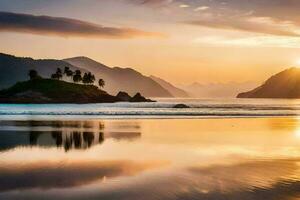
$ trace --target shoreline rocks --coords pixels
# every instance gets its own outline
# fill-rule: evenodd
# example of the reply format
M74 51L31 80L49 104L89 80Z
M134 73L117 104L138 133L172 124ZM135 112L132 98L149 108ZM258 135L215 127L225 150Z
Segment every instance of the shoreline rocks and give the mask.
M190 108L190 106L183 104L177 104L172 107L174 108Z

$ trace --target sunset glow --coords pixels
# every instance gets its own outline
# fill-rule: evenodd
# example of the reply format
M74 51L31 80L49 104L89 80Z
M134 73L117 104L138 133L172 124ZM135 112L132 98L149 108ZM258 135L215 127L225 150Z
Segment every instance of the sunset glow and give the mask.
M37 1L30 0L26 2L16 0L11 3L7 1L0 1L1 12L0 17L1 52L22 56L28 56L36 58L65 58L80 55L90 57L98 61L112 66L131 67L147 75L156 75L176 84L189 84L195 82L205 83L220 82L242 82L249 81L260 83L274 73L293 65L292 60L298 60L300 47L298 11L300 7L300 3L291 0L285 1L281 0L277 1L266 0L262 2L257 0L252 1L218 0L211 1L207 0L176 0L170 1L160 0L150 1L128 0L106 1L61 1ZM5 21L8 17L26 18L28 23ZM57 23L57 26L43 26L48 23ZM73 30L66 28L73 26ZM30 50L26 44L30 44ZM32 24L31 20L36 20ZM285 6L281 6L283 2Z

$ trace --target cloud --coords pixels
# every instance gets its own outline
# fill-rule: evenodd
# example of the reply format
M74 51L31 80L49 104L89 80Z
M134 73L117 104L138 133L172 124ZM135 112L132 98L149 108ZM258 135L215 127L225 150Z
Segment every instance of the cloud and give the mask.
M197 7L193 10L196 11L202 11L207 10L210 8L207 6L199 6L201 7Z
M187 21L186 23L199 26L218 29L233 30L250 32L266 34L280 36L286 36L299 37L300 33L296 32L297 28L293 24L286 22L278 22L272 18L264 17L249 17L247 16L233 17L219 16L221 17L211 16L213 17L203 18L196 20Z
M265 17L271 17L275 19L282 20L286 20L299 24L300 22L299 10L300 8L300 1L298 0L250 0L252 1L246 0L215 0L215 7L221 7L221 2L226 2L225 8L232 10L236 12L246 12L252 10L254 15L256 16Z
M142 4L150 5L153 4L151 5L156 4L168 4L173 2L173 0L126 0L131 3Z
M300 31L298 32L300 24L300 18L299 14L300 4L300 0L218 0L171 0L125 0L128 2L134 3L138 5L159 5L155 7L164 7L160 5L168 5L168 7L174 15L179 18L179 21L185 21L189 24L211 28L238 31L242 31L279 36L300 37ZM180 11L176 8L185 8ZM198 12L200 11L206 11L204 12Z
M234 46L239 47L267 47L296 48L300 48L300 38L293 37L271 36L256 36L246 37L236 38L220 36L208 36L206 37L200 37L193 40L194 43L197 43L202 45L221 46L226 46L230 47Z
M65 37L92 37L96 38L117 39L127 39L141 37L165 37L165 35L161 33L150 32L144 31L138 29L130 28L109 27L75 19L58 17L44 16L38 16L34 15L24 14L5 12L0 12L0 32L16 32L37 34L46 35L53 35Z

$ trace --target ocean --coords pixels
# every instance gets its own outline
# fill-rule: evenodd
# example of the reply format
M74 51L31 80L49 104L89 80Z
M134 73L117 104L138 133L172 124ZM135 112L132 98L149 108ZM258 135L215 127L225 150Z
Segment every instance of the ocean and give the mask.
M0 199L11 200L69 199L88 200L191 200L197 199L204 200L296 200L300 198L300 135L299 100L233 99L218 100L214 99L158 99L157 103L129 103L74 105L0 105ZM184 103L192 107L187 109L177 109L171 108L178 103Z
M93 104L42 104L38 105L22 104L0 104L0 115L4 118L25 118L29 116L38 118L43 117L56 117L87 118L106 118L111 119L134 118L182 118L231 117L253 117L276 116L295 116L300 115L300 100L278 99L154 99L158 102L148 103L115 103ZM180 108L176 109L172 107L181 103L191 106L188 108Z

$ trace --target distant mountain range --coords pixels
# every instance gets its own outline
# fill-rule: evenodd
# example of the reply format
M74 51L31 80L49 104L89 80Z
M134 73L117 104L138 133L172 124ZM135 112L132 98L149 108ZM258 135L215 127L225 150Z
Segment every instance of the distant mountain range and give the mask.
M28 80L28 71L35 68L42 77L49 78L56 70L58 68L64 69L64 67L68 67L72 70L80 70L83 72L91 72L95 75L97 79L102 78L105 80L106 84L104 90L110 94L115 95L120 91L126 92L132 96L139 92L148 97L179 97L184 98L188 97L211 98L221 98L234 97L240 92L249 90L257 86L254 82L236 83L228 83L204 84L196 83L186 86L178 87L156 76L146 76L131 68L110 67L87 57L75 57L62 60L50 59L35 59L23 57L18 57L1 53L0 54L0 90L14 85L16 82Z
M205 84L197 83L197 82L190 85L184 86L182 86L182 89L186 91L189 95L193 97L206 98L232 98L236 97L236 95L242 91L249 90L257 86L257 84L253 82L235 83L236 82L224 83L217 83Z
M19 81L23 81L28 80L28 71L35 68L42 77L49 78L55 71L58 67L64 70L64 67L68 67L73 70L79 69L83 72L89 71L95 74L96 78L103 78L106 83L104 89L111 94L115 95L120 91L124 91L132 95L133 95L139 92L148 97L177 97L176 92L173 91L182 91L164 80L157 81L150 77L146 76L135 70L130 68L124 68L116 67L112 68L86 57L75 57L62 60L48 59L37 59L18 57L1 53L0 54L0 89L6 88L14 84Z
M266 81L260 86L248 92L241 93L236 97L241 98L300 98L300 69L298 68L292 68L285 70L273 76Z
M169 91L174 97L180 97L184 98L186 97L190 97L190 96L187 92L182 89L178 88L170 83L158 77L154 76L151 76L149 77L158 83L163 87Z

